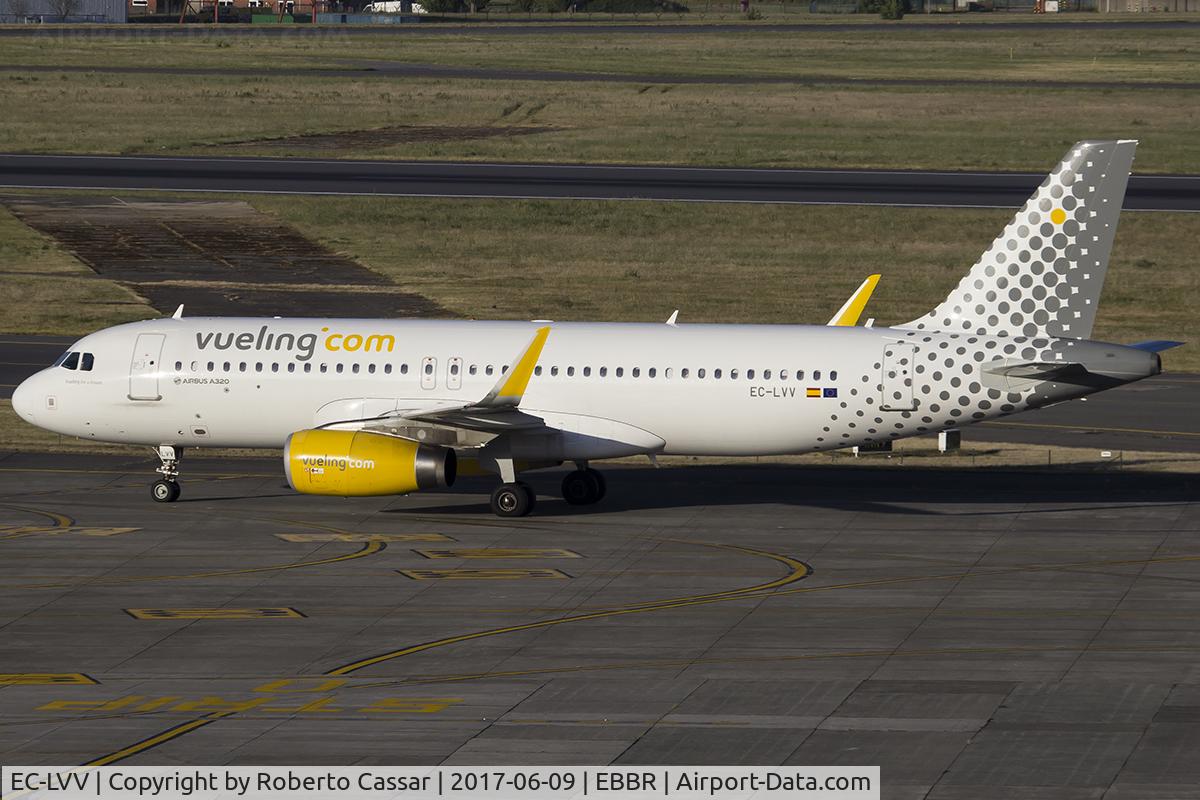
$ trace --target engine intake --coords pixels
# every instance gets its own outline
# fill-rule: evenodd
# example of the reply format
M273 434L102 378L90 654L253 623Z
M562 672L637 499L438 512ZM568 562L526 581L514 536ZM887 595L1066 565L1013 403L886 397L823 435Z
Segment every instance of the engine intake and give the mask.
M452 486L456 478L457 462L453 449L420 443L407 439L370 432L317 429L297 431L289 436L284 447L284 467L289 485L296 491L309 494L344 496L372 496L404 494L420 490Z

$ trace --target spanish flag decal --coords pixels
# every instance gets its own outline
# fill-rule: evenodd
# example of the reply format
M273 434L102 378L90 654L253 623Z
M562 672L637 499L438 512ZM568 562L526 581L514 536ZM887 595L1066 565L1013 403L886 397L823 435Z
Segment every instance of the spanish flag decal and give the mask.
M821 389L814 387L810 387L806 389L806 397L813 398L817 398L821 397Z

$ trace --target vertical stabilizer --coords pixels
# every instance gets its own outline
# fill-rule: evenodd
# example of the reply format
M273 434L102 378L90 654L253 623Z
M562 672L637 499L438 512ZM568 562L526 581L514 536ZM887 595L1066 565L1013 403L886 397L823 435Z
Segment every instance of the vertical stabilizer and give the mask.
M1076 143L944 302L924 317L898 327L993 335L1086 338L1091 334L1137 141L1125 140Z

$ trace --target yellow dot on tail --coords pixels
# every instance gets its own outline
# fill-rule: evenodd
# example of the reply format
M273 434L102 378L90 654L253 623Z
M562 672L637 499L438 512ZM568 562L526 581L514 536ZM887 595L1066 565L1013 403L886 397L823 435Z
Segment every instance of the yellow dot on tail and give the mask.
M1050 217L1053 223L1060 225L1065 221L1067 216L1065 211L1060 208L1056 208L1051 212Z

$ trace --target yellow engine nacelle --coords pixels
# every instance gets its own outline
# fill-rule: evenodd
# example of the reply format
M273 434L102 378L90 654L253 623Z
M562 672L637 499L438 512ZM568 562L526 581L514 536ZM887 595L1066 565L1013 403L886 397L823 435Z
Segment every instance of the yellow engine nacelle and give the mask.
M457 465L455 453L449 448L423 444L407 439L372 432L317 429L297 431L289 436L284 446L284 466L289 485L296 491L311 494L345 496L370 496L404 494L419 490L450 486L455 482Z

